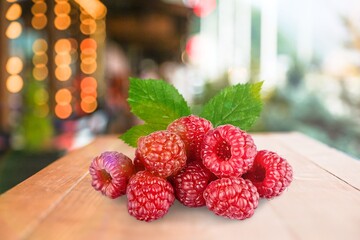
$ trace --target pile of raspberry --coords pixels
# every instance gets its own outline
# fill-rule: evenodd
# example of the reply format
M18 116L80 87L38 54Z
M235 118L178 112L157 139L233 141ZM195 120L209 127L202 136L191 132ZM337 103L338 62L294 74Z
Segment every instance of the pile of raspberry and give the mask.
M229 124L214 128L208 120L191 115L176 120L169 125L166 130L154 132L146 136L139 138L133 161L122 153L114 152L105 152L93 159L89 170L92 177L92 186L103 194L111 198L116 198L126 194L128 213L137 219L149 222L163 217L174 202L175 198L184 205L188 207L200 207L205 206L217 215L232 219L242 220L251 217L258 205L260 197L269 199L280 195L291 183L293 176L292 168L286 160L274 152L266 150L258 150L251 136L239 128Z

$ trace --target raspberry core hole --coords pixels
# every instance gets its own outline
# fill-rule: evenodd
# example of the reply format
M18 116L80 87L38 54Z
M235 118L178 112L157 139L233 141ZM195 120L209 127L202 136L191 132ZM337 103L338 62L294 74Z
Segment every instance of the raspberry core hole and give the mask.
M226 161L230 159L231 157L231 146L224 140L218 143L216 147L216 153L219 158L224 161Z
M103 169L98 172L99 178L100 178L102 182L106 182L107 183L111 182L112 178L110 174L104 169Z
M265 168L264 168L260 166L256 167L254 172L253 179L254 182L262 182L265 178Z

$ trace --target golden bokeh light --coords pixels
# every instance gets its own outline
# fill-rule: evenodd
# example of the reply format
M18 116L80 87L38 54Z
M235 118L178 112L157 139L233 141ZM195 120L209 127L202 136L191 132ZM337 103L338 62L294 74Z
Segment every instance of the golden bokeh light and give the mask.
M90 64L86 64L82 62L80 65L80 68L83 73L88 74L92 74L96 71L97 67L97 65L96 61Z
M18 74L22 71L23 67L23 61L18 57L10 57L7 62L6 65L6 71L10 74Z
M96 89L97 87L97 82L95 78L91 77L86 77L83 79L82 80L80 84L81 89L84 89L88 87L92 87Z
M9 8L6 13L6 16L5 16L7 20L12 21L16 20L20 17L22 13L22 9L20 5L17 3L13 3L15 4L12 4Z
M95 89L91 87L90 87L83 89L83 92L82 90L80 95L82 100L83 99L87 97L90 96L94 98L98 97L97 96L97 93Z
M71 50L71 44L70 40L66 39L59 39L55 44L55 51L57 54L66 52L70 52Z
M64 65L70 65L71 63L71 58L70 54L65 52L66 53L61 53L56 55L55 58L55 63L57 66Z
M72 97L70 90L69 90L65 88L58 90L55 95L55 99L57 104L62 105L66 105L71 103Z
M22 26L19 22L15 21L11 22L6 30L6 36L10 39L15 39L19 37L21 35L22 31Z
M31 9L32 14L36 16L38 14L45 14L47 10L47 6L45 2L41 1L36 1L38 2L35 2Z
M6 83L7 90L12 93L18 93L23 87L23 79L18 75L12 75L8 77Z
M82 63L85 65L90 65L94 64L95 61L96 63L96 58L92 57L88 57L86 58L82 58Z
M57 117L61 119L65 119L69 117L70 116L72 112L72 108L70 104L65 104L67 105L56 105L55 108L55 113Z
M91 38L87 38L85 39L81 42L80 47L81 51L84 51L86 49L90 49L88 48L96 50L97 46L97 44L95 40Z
M47 17L43 14L40 14L33 16L31 23L34 29L39 30L40 30L46 27L47 23Z
M6 1L10 3L14 3L18 0L8 0Z
M69 80L70 76L71 78L72 72L71 68L67 65L59 65L61 66L57 66L55 70L55 77L60 81L65 81Z
M69 15L63 14L56 16L54 22L55 27L59 30L66 30L71 24L71 17L70 19Z
M82 21L82 23L80 25L80 31L85 35L89 35L95 33L97 26L95 20L91 18L89 18Z
M38 54L42 54L46 52L48 48L48 46L47 42L43 39L40 38L40 39L35 40L33 44L33 47L32 48L34 53Z
M82 110L86 113L91 113L95 111L97 107L97 102L95 97L91 96L84 97L81 101L80 105Z
M48 76L48 69L46 65L36 65L34 69L33 70L33 75L36 80L40 81L45 80Z
M101 19L105 17L107 12L107 8L106 7L101 1L97 0L75 0L80 6L82 9L82 11L86 13L95 19Z
M81 51L81 54L80 59L82 60L88 58L92 58L96 59L97 58L97 54L95 50L91 48L86 48L88 49L83 49L85 50Z
M71 10L71 7L69 3L65 1L66 2L58 2L55 6L54 11L56 15L67 14L69 14Z
M48 56L45 54L34 54L32 61L34 66L39 66L44 65L48 63Z

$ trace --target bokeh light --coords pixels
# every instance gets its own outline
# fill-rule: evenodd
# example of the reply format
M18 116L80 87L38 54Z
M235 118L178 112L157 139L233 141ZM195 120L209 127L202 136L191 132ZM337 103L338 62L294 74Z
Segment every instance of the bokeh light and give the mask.
M40 38L40 39L35 40L33 44L33 47L32 48L34 53L39 54L45 53L47 51L48 47L48 46L47 42L43 39Z
M67 14L69 14L71 10L71 7L69 3L65 1L61 2L58 2L55 6L54 11L56 15Z
M97 107L97 102L95 97L91 96L87 96L81 100L81 109L86 113L91 113L95 111Z
M65 119L69 117L70 116L72 112L72 108L70 104L62 105L57 104L55 107L55 113L57 117L61 119Z
M18 74L22 71L23 67L23 63L21 59L18 57L10 57L7 62L6 65L6 71L11 74Z
M34 69L33 70L33 75L36 80L41 81L46 79L48 75L48 69L46 65L36 65Z
M16 20L20 17L22 13L22 9L20 5L17 3L13 3L15 4L12 4L9 8L6 13L6 16L5 16L7 20L12 21Z
M96 82L95 78L91 77L86 77L83 79L82 80L80 84L81 89L86 89L84 88L92 87L96 89L97 85L97 80Z
M22 26L19 22L15 21L11 22L6 30L6 36L10 39L15 39L19 37L21 35L22 31Z
M80 31L85 35L89 35L95 33L97 26L95 20L91 18L90 18L83 20L80 25Z
M7 90L12 93L18 93L23 87L23 79L18 75L12 75L8 77L6 83Z
M70 19L69 15L63 14L56 16L54 22L55 27L59 30L66 30L71 24L71 17Z
M55 52L58 54L62 52L70 52L71 50L71 44L70 40L66 39L59 39L55 44Z
M43 14L40 14L33 16L31 23L34 29L39 30L40 30L46 27L47 23L47 17Z
M45 2L43 1L36 1L32 7L31 10L32 13L35 17L38 14L45 14L47 10L47 6Z
M72 97L70 90L69 90L65 88L58 90L55 95L55 99L57 104L62 105L66 105L71 103Z
M95 40L91 38L88 38L84 39L81 43L80 47L81 51L84 51L86 49L90 49L88 48L95 50L96 50L97 46L97 44Z
M97 68L97 64L96 61L93 61L93 62L89 64L82 62L80 65L81 71L86 74L91 74L95 72Z
M36 66L43 65L48 63L48 56L45 54L34 54L33 59L32 61L34 66Z
M64 65L70 65L71 63L71 57L69 53L60 53L62 54L57 54L55 57L55 63L57 66Z
M72 74L72 70L71 70L70 66L66 65L59 65L61 66L57 66L55 70L55 74L56 78L60 81L66 81L70 79L68 78L70 78Z

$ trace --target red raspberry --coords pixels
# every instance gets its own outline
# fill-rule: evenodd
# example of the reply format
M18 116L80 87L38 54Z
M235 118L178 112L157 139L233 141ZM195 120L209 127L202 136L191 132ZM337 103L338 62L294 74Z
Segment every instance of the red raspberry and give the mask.
M167 130L174 132L179 135L184 142L186 147L187 155L188 162L195 161L201 161L201 146L203 139L205 135L209 130L213 128L211 122L203 118L193 115L180 118L172 122L167 128Z
M175 198L173 188L169 182L162 178L153 175L147 171L140 171L133 176L130 180L127 188L127 192L128 203L127 205L129 214L135 217L136 219L149 222L160 218L164 216L168 211L170 207L173 203Z
M160 177L166 178L173 174L177 173L180 169L184 167L186 163L186 157L185 146L183 142L180 137L176 134L172 132L164 130L151 133L147 136L139 138L138 142L138 146L136 151L136 155L144 166L146 170Z
M94 189L111 198L116 198L120 196L125 194L127 185L129 178L133 175L134 171L134 167L131 160L126 156L120 153L113 151L104 152L99 156L97 156L93 159L89 169L90 174L92 178L92 185Z
M245 180L240 177L232 177L230 178L224 178L218 179L210 183L204 192L204 198L206 202L206 206L217 215L232 219L236 219L240 220L245 219L250 217L254 214L254 210L257 208L259 200L259 195L255 186L249 180Z
M235 126L229 125L222 125L208 132L204 139L201 153L204 166L206 167L218 177L236 177L248 171L253 164L254 158L256 154L256 147L250 135Z
M191 207L199 207L205 205L205 201L203 197L203 193L208 184L212 180L212 175L210 171L203 166L200 162L191 162L176 175L173 177L172 181L174 188L176 197L180 202L186 206Z
M243 177L251 180L258 190L260 197L271 198L278 196L289 186L292 181L293 177L293 173L292 168L288 162L283 158L274 152L269 151L265 150L260 150L257 154L255 158L254 165Z

